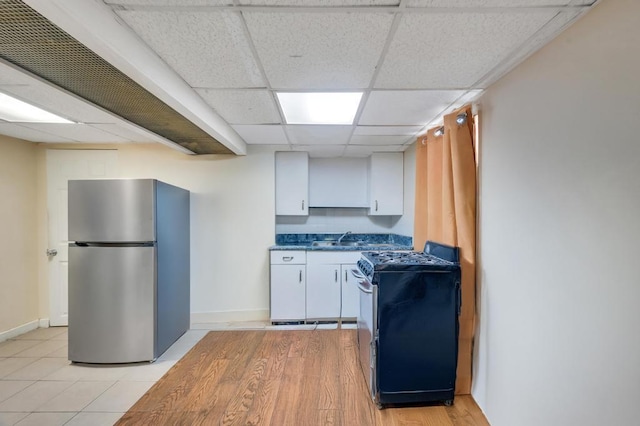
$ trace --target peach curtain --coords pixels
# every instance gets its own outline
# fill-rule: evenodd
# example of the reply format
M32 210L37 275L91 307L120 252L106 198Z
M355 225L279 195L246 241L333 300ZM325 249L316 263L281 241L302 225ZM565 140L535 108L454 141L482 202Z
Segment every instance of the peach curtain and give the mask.
M460 247L462 302L460 320L459 347L456 387L456 394L467 394L471 392L472 357L475 314L475 279L476 195L476 167L473 119L470 106L465 106L444 117L444 134L440 137L435 135L437 129L430 129L426 135L417 141L416 160L416 182L414 244L416 250L421 250L426 241L430 240ZM459 125L456 121L457 116L465 113L467 118L465 124Z

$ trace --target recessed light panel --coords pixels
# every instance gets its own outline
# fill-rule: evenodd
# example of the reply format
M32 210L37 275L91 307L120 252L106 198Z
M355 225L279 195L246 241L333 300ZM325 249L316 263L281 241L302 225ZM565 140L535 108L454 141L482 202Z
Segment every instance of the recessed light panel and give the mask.
M277 93L278 98L287 124L320 124L349 125L353 124L354 118L361 100L362 92L340 92L336 93Z
M0 119L11 122L53 123L73 123L73 122L51 113L32 105L2 93L0 93Z

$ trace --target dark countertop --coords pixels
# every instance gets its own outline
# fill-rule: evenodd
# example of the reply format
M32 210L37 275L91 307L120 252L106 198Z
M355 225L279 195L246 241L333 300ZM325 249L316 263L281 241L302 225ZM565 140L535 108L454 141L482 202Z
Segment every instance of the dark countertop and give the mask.
M354 244L358 242L358 245L341 245L337 246L325 245L311 245L315 241L326 242L337 241L342 234L276 234L276 244L270 247L269 250L294 250L317 251L355 251L388 250L413 250L412 238L396 234L347 234L342 240L342 242Z

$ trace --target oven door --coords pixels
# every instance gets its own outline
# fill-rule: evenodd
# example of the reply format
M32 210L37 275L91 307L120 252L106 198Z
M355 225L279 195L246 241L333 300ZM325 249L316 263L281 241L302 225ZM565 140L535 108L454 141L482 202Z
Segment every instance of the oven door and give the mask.
M376 401L377 388L376 381L376 344L375 340L376 336L377 312L377 286L371 284L367 278L358 270L352 270L352 274L357 280L359 291L359 310L357 322L357 331L359 354L359 360L361 368L371 394L372 400Z

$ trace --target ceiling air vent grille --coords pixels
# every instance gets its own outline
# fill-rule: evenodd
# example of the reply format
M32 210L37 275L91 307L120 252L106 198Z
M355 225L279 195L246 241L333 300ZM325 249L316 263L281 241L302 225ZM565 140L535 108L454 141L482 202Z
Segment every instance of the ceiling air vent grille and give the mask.
M106 110L165 138L197 154L231 154L232 152L218 141L187 119L65 32L19 0L0 0L0 57L9 62Z

